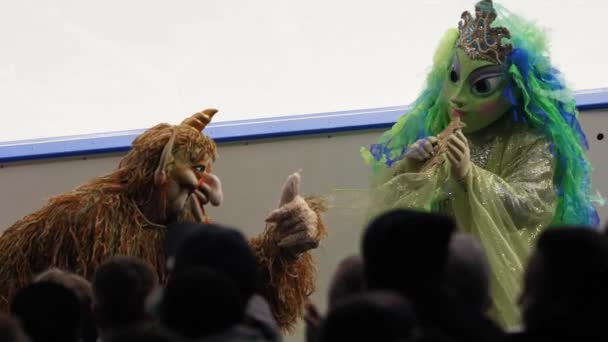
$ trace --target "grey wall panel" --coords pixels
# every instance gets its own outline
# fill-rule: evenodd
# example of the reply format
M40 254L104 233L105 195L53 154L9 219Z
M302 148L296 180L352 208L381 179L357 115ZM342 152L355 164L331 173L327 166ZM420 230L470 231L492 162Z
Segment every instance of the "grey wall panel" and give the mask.
M303 169L303 192L329 195L334 204L326 218L330 229L329 236L315 253L318 263L318 289L312 300L325 309L327 285L337 263L344 257L358 251L360 234L362 230L364 198L355 191L339 191L343 189L363 189L368 185L369 171L360 158L359 147L373 142L381 131L364 131L328 136L314 136L221 145L220 156L214 167L216 173L222 178L226 201L221 208L212 208L210 212L214 220L241 228L251 237L263 229L265 215L276 206L281 186L286 176L296 170ZM0 227L5 228L24 215L40 207L48 197L71 189L92 177L106 173L114 168L118 163L120 155L99 156L3 165L0 171ZM582 114L582 121L588 136L590 147L589 155L595 167L594 184L604 195L608 195L608 154L605 149L608 142L608 111L588 111ZM303 341L301 325L290 341ZM608 208L603 207L599 209L601 218L608 218ZM607 136L601 140L596 137L601 133Z
M592 179L594 187L602 197L608 198L608 110L595 110L585 112L581 114L581 122L587 136L589 147L588 156L593 165L593 172ZM606 224L608 217L608 205L597 206L599 215L602 222L602 226Z

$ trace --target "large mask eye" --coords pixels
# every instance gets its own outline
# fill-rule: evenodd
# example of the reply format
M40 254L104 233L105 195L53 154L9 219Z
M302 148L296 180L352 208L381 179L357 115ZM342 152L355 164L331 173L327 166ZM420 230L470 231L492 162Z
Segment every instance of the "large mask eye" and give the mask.
M460 66L457 58L454 58L450 71L449 77L452 82L455 83L459 81L460 79Z
M453 68L452 69L450 73L450 80L455 83L459 80L459 75L457 71Z
M482 95L480 96L488 95L494 92L500 85L502 80L502 76L491 76L489 77L481 78L472 83L472 92L476 95Z

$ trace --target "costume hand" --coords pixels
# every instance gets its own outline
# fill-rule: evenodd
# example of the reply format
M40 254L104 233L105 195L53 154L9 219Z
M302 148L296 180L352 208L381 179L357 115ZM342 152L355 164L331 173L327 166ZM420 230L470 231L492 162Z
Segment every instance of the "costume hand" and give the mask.
M452 175L459 180L463 180L467 175L471 168L470 153L468 142L461 130L459 130L448 138L447 147L448 147L447 154L451 164Z
M319 243L317 226L318 222L317 214L313 211L303 197L299 195L300 189L301 177L299 173L295 173L289 176L282 190L281 198L278 209L272 211L265 222L277 224L277 228L274 232L274 239L277 243L277 245L291 256L296 257L300 254L317 247Z
M421 139L410 145L405 155L405 172L419 172L422 167L426 161L433 157L438 151L438 139L432 136L425 139Z
M422 162L427 160L434 156L437 151L438 147L437 143L438 141L436 137L430 136L424 139L420 139L414 143L409 146L405 156L407 158Z

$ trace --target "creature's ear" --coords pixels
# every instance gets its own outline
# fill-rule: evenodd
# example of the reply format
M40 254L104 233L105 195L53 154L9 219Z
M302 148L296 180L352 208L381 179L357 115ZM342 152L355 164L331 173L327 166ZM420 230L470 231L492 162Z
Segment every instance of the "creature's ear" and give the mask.
M206 109L201 112L196 113L191 116L183 121L180 125L184 125L189 126L195 128L198 132L202 131L211 120L218 110L216 109Z
M167 166L174 161L173 153L172 152L175 140L176 134L176 129L173 129L172 135L169 140L165 145L162 152L156 169L154 173L154 180L156 185L164 185L167 181Z

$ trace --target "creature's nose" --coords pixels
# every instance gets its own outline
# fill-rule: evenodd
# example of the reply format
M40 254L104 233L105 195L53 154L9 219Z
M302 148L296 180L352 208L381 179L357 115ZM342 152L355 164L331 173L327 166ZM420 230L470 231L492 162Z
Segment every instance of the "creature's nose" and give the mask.
M207 173L202 176L199 182L199 188L205 195L208 199L211 204L215 206L219 206L223 199L223 195L221 183L220 179L215 175L211 173Z
M450 102L454 107L460 108L464 106L464 102L463 102L455 99L451 99Z

